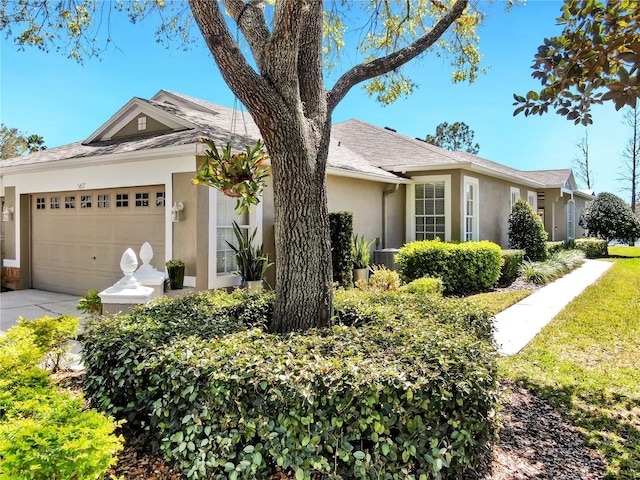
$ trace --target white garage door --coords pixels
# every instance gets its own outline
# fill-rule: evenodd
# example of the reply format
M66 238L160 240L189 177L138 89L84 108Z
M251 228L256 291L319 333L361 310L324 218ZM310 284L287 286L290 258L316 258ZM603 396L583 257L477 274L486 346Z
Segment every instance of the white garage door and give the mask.
M165 197L164 186L146 186L103 190L86 190L37 194L31 195L32 223L31 267L33 288L79 295L84 295L90 289L102 291L123 277L119 265L122 254L130 246L138 256L142 245L146 240L152 245L154 253L152 263L159 271L164 271L165 223Z

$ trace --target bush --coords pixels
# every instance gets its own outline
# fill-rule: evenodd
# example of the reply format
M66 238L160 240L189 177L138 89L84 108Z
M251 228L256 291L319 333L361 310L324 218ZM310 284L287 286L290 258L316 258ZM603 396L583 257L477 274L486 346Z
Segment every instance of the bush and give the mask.
M32 331L34 335L33 342L40 351L44 352L44 366L55 372L59 370L60 364L64 357L70 350L69 340L75 339L79 323L79 318L68 315L62 315L58 317L50 317L46 316L32 320L28 320L22 317L18 318L18 325Z
M373 265L372 270L373 272L366 287L378 291L387 291L392 292L400 288L401 282L399 274L395 271L390 270L383 265L379 266Z
M423 296L428 295L441 296L443 292L443 284L441 279L425 277L414 280L401 288L401 290L408 293L421 295Z
M47 373L36 366L52 353L47 348L58 348L62 341L62 325L74 334L77 320L66 315L55 319L47 317L31 321L22 319L0 339L0 429L0 478L9 478L17 480L49 480L77 478L101 478L116 460L115 455L122 447L122 439L113 434L115 426L112 420L96 412L84 409L82 398L72 398L69 394L57 391L50 383Z
M540 218L530 205L521 199L518 199L512 209L508 222L509 249L520 249L525 251L525 258L531 261L540 261L545 260L547 255L546 246L547 234Z
M496 282L500 274L501 262L501 250L499 246L488 241L453 244L435 240L412 242L402 247L396 256L396 261L402 280L408 282L424 277L440 278L443 283L445 294L455 294L464 295L490 289Z
M343 325L301 333L271 335L262 328L233 328L242 323L230 310L241 311L232 295L210 294L182 300L183 304L201 305L214 314L202 325L196 309L177 319L169 302L163 302L171 311L160 321L147 317L143 308L133 314L91 323L86 335L88 390L95 402L116 415L135 418L153 446L180 465L189 478L236 479L267 478L276 466L298 478L311 478L312 471L346 479L458 476L478 466L495 431L494 410L497 400L495 357L492 345L459 327L464 320L441 298L426 307L422 316L417 306L407 313L401 307L411 294L384 294L352 290L336 292L338 311L343 296L355 311L362 307L368 320L358 327ZM450 308L451 325L440 321L431 312ZM489 316L467 305L468 317L481 317L491 326ZM166 324L171 317L178 326L177 330Z
M640 237L640 220L626 203L619 197L611 193L604 192L597 195L595 199L586 206L582 213L578 224L589 231L589 235L600 238L605 239L608 243L614 240L626 243L632 243Z
M574 239L574 248L580 250L584 252L587 258L600 258L608 256L608 244L606 240L594 238L583 238L579 239Z
M535 262L525 261L520 270L520 274L532 282L538 284L545 284L558 278L578 267L584 262L585 254L579 250L559 251L545 262Z
M353 269L352 246L353 224L353 212L342 211L329 213L332 260L333 279L340 287L349 287L353 285Z
M80 298L77 307L78 310L88 314L95 314L100 315L102 312L102 305L100 296L98 291L93 289L88 291L86 295Z
M502 264L499 278L497 283L501 286L505 286L509 285L518 277L520 268L524 260L525 250L502 250Z
M552 242L548 241L547 243L546 241L546 246L547 256L550 256L554 254L567 248L567 243L563 241L558 241Z

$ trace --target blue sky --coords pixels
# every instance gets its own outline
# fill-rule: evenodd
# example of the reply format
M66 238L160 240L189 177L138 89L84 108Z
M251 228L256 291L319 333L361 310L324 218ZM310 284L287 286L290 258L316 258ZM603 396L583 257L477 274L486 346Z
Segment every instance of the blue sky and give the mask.
M410 73L419 86L414 94L389 106L382 106L356 86L337 108L333 117L334 122L357 118L376 125L391 127L406 135L423 138L443 122L464 121L475 133L482 157L524 170L570 168L578 152L576 144L586 130L553 113L540 117L513 117L513 93L523 94L538 87L538 82L532 79L530 66L537 48L544 39L560 31L555 24L562 2L553 0L529 0L525 6L519 6L506 13L502 1L486 6L487 17L480 31L480 47L487 72L472 84L451 84L449 64L432 54L411 66ZM234 99L201 41L186 53L178 48L167 49L154 41L152 24L143 23L132 26L123 20L114 25L114 42L117 47L81 65L55 52L45 53L32 49L21 52L3 38L0 44L0 120L8 126L43 136L47 145L53 147L87 138L133 96L149 98L162 88L233 107ZM595 192L610 191L629 201L624 184L618 180L623 162L621 154L631 132L622 122L622 111L616 112L612 105L603 105L594 110L594 125L589 127L590 162L595 173Z

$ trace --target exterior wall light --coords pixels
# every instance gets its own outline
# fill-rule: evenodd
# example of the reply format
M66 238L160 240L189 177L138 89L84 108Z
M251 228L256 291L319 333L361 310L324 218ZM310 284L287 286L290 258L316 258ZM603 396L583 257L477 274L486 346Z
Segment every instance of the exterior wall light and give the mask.
M172 222L176 223L180 221L180 213L184 208L185 207L183 202L174 202L173 206L171 210L171 214Z
M2 211L2 221L5 222L11 221L13 219L14 207L11 207L3 206Z

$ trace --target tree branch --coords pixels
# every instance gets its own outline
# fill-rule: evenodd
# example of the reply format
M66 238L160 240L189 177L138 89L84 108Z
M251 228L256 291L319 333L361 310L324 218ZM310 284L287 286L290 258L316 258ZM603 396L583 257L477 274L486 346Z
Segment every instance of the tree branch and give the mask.
M260 71L264 69L264 49L270 37L270 33L264 17L264 6L265 0L250 0L247 4L242 0L221 0L228 12L242 32L251 50Z
M256 73L246 60L236 42L231 35L217 1L205 0L189 0L193 15L226 83L234 93L250 111L259 109L264 99L262 95L273 90L266 80Z
M428 32L411 44L395 52L367 63L356 65L341 76L328 94L328 111L332 112L337 105L354 85L391 71L398 68L422 53L436 42L445 32L463 13L468 4L468 0L457 0L449 12Z

